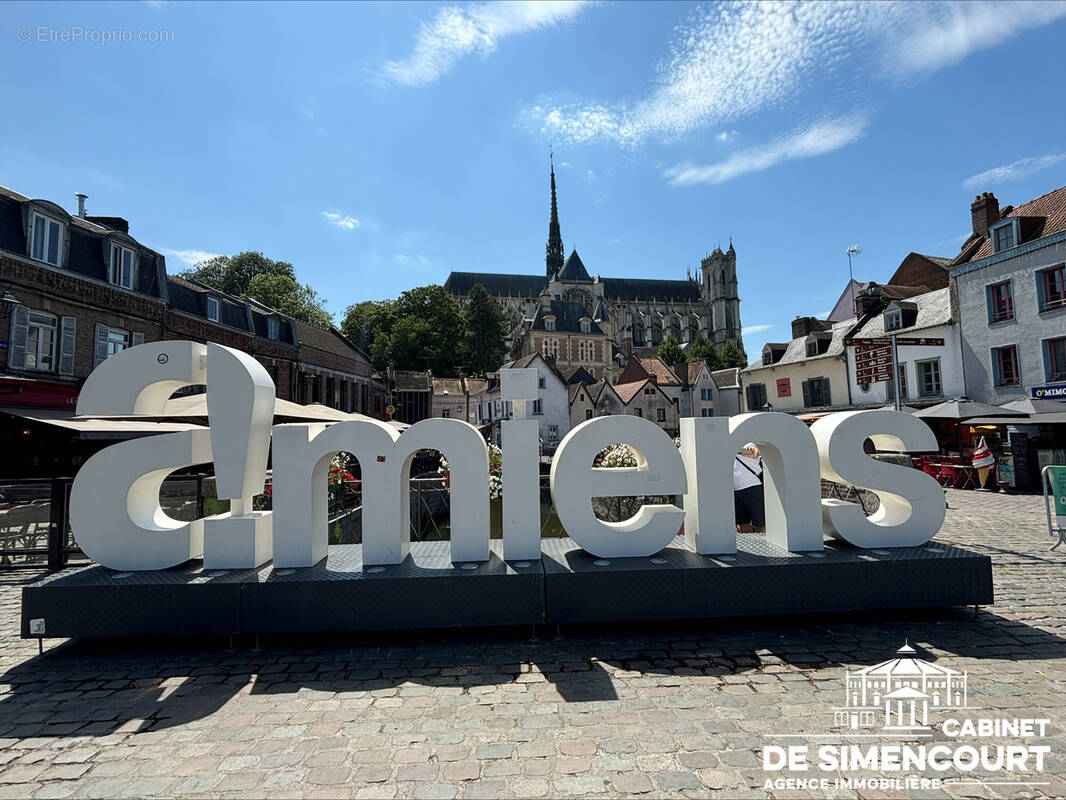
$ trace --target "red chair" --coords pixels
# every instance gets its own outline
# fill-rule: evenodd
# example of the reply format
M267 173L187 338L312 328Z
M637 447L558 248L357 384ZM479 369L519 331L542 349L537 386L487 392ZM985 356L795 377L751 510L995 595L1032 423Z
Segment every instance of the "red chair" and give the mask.
M955 466L947 464L942 464L938 476L938 482L943 486L947 487L949 486L954 487L959 479L959 474Z

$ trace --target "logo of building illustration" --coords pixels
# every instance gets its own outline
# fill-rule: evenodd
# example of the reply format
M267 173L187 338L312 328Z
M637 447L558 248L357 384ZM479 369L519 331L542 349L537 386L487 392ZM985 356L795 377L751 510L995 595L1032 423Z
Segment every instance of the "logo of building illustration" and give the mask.
M918 657L915 649L906 643L896 651L896 657L854 672L847 670L844 683L844 705L834 708L836 725L851 729L869 728L878 725L884 730L901 732L930 730L930 712L975 708L967 705L967 673L923 660Z

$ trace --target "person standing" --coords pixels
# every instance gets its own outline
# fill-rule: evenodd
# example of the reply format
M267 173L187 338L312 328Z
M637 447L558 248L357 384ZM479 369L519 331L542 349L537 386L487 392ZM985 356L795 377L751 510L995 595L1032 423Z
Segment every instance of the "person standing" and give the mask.
M733 469L735 516L738 530L743 533L765 532L765 514L761 457L757 445L748 442L735 458Z

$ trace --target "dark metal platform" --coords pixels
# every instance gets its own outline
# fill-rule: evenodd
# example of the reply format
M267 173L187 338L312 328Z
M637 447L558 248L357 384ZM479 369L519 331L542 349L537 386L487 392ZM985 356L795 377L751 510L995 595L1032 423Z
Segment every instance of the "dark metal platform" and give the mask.
M738 535L738 552L732 556L702 556L689 549L680 536L654 557L595 559L567 538L542 541L547 600L545 621L550 623L702 618L992 604L993 600L991 564L989 557L934 542L922 547L865 550L828 540L824 550L814 556L773 549L760 534Z
M97 566L60 573L23 588L22 636L42 635L30 622L43 619L45 637L133 636L310 632L698 618L972 605L993 603L991 563L988 557L938 543L916 548L864 550L829 541L819 557L772 549L761 535L741 535L736 556L699 556L679 537L654 557L595 559L569 539L543 539L543 561L504 562L499 541L492 542L490 561L468 565L451 563L449 542L416 542L404 564L363 569L360 545L331 545L327 559L311 568L205 571L197 561L169 570L121 573Z
M541 562L503 562L500 542L492 542L490 560L467 565L451 563L449 541L412 543L410 556L401 564L363 569L360 545L331 546L326 560L311 568L290 570L263 569L242 587L241 631L253 633L281 633L529 624L542 622L544 605L544 578Z

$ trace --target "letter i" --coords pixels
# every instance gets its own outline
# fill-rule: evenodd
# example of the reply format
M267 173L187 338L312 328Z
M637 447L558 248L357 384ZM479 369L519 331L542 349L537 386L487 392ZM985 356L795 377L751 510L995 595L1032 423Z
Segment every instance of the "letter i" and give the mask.
M231 500L229 512L206 518L204 522L204 567L210 569L244 569L256 567L272 558L272 512L256 512L252 510L253 497L263 492L275 402L275 387L268 373L254 358L240 351L209 343L207 358L207 402L218 498Z
M527 404L537 399L538 373L536 369L506 369L500 371L502 399L512 401L513 419L502 423L502 480L503 486L502 513L504 560L537 560L540 556L539 422L526 418Z

